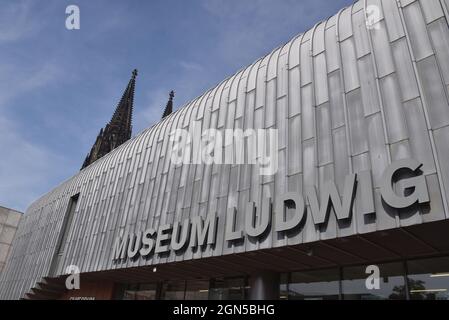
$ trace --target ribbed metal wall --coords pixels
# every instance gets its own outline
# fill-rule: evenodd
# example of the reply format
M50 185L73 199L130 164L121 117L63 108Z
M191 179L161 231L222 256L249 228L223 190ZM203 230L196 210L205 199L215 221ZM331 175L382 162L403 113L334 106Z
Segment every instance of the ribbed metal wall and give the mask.
M358 2L312 28L225 81L79 173L31 205L21 223L14 242L11 257L2 275L0 286L0 298L20 298L43 277L48 275L62 223L71 196L80 192L79 204L56 272L61 275L67 265L74 264L80 267L82 272L164 263L300 243L370 232L449 218L447 207L449 184L449 39L448 20L449 0L371 0ZM320 186L325 180L334 180L342 191L345 174L372 169L374 186L378 187L381 174L389 163L404 156L422 161L431 197L431 212L411 215L391 215L384 212L376 189L376 218L371 221L360 221L355 216L350 224L338 226L332 215L325 230L319 230L309 218L302 232L291 238L280 238L274 232L260 243L249 239L231 246L223 240L226 208L236 206L239 212L244 212L246 203L251 200L260 204L262 198L289 191L302 192L304 184ZM173 165L168 156L169 132L175 128L187 128L196 120L201 121L203 128L279 128L279 172L273 176L260 176L253 165ZM156 255L150 260L127 261L119 266L112 263L112 248L114 239L126 230L137 231L197 215L205 216L215 210L220 217L215 248L193 252L188 250L182 255L171 254L163 259ZM366 30L364 8L374 4L381 8L380 29ZM243 225L244 214L239 214L237 224Z

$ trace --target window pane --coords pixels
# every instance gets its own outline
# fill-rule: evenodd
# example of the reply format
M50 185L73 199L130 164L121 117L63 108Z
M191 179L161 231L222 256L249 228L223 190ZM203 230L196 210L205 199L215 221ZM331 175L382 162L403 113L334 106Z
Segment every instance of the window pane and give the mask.
M245 278L216 278L218 279L213 279L211 283L210 294L209 298L212 300L241 300L245 299Z
M124 291L122 296L123 300L155 300L156 298L157 283L149 283L147 284L131 284L127 285Z
M419 300L449 300L449 257L444 257L440 258L436 258L408 261L408 276L410 299Z
M157 287L156 283L150 283L146 284L141 284L138 291L136 291L135 295L135 299L138 300L155 300L156 298L156 293Z
M184 300L185 286L185 281L168 281L163 283L161 295L161 299L170 300Z
M138 285L136 284L127 284L121 286L120 290L123 290L121 295L120 299L127 300L135 300L135 292L137 291L138 287Z
M343 298L347 300L366 300L389 299L406 299L403 264L400 262L395 263L379 264L379 273L378 282L375 281L375 274L371 271L367 271L367 265L343 268L343 280L342 282Z
M286 273L280 275L280 295L279 299L281 300L285 300L288 299L288 293L287 289L288 289L287 285L288 281L288 274Z
M129 290L125 290L123 294L123 300L135 300L135 291Z
M209 281L207 280L199 280L195 281L187 281L187 286L185 298L187 300L206 300L208 299L209 291Z
M302 272L296 272L291 274L291 281L289 285L288 299L299 300L335 300L339 299L339 274L338 269L328 269L326 270L321 270Z

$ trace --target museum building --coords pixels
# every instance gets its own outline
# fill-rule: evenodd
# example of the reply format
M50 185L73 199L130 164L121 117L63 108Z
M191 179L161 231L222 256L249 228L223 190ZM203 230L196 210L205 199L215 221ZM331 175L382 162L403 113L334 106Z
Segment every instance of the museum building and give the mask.
M80 171L30 205L20 222L5 266L0 276L0 299L443 299L449 299L449 0L363 0L358 1L276 49L174 112L172 92L160 122L131 138L133 99L137 73L135 69L110 122L100 132ZM263 163L173 161L175 141L171 134L178 129L192 133L191 146L206 130L276 130L276 144L269 143L269 151L276 164L272 172L260 172ZM235 159L247 147L260 147L245 140L241 147L230 152ZM68 288L67 279L79 273L79 289ZM229 145L225 143L213 154L229 154Z

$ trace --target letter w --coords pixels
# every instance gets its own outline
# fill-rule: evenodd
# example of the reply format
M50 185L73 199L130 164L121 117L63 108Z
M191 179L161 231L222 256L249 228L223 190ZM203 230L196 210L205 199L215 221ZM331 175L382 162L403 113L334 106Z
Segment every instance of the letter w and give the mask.
M335 183L331 181L326 182L322 188L321 197L321 208L319 204L315 187L308 188L307 193L307 197L311 210L313 219L315 224L320 224L327 223L332 206L338 220L346 219L351 216L356 189L356 174L350 174L346 176L344 188L343 203L342 202Z

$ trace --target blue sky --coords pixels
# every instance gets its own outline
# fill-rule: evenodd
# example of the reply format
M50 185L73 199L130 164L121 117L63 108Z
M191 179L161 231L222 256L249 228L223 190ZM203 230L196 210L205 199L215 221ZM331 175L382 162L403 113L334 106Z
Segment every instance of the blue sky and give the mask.
M24 211L35 200L77 172L94 141L98 132L109 120L134 68L139 70L135 93L134 136L159 120L171 89L176 91L175 110L219 82L300 33L312 27L315 23L336 13L339 9L352 3L348 0L153 0L149 1L127 0L101 1L61 0L31 1L10 0L1 2L0 10L0 205ZM81 29L69 31L65 27L65 8L71 4L79 5L81 15Z

